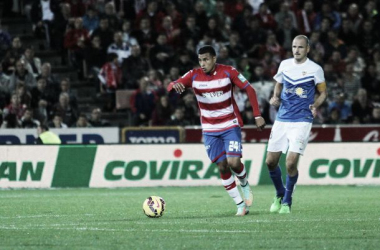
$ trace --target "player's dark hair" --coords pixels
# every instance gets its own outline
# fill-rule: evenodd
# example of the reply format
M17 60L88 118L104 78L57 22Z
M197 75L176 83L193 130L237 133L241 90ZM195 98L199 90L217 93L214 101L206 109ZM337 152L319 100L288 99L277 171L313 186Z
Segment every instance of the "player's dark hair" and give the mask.
M199 56L200 54L204 54L209 53L210 55L214 57L215 55L216 57L216 52L214 48L211 46L209 45L205 45L207 46L201 47L198 51Z

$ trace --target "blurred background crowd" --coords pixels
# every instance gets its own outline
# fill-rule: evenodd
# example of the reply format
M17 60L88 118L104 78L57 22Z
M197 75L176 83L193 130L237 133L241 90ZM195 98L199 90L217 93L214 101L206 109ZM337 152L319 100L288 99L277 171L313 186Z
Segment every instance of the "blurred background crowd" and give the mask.
M34 38L43 41L36 46L30 45L19 36L0 26L0 109L2 114L0 120L2 128L32 128L43 122L52 127L98 127L114 125L112 121L102 119L102 113L113 113L122 111L117 109L119 101L127 101L131 115L125 117L131 126L199 125L199 112L194 94L190 90L181 95L166 92L167 85L198 65L197 50L204 45L212 45L217 51L218 63L232 65L245 76L256 90L262 114L268 124L273 123L277 111L268 104L274 85L272 77L276 73L281 60L292 57L291 47L294 36L301 34L309 36L311 49L308 57L323 67L328 88L328 100L320 109L314 124L380 124L380 17L378 11L380 0L344 0L346 1L298 0L281 1L276 0L115 0L10 0L3 3L1 18L5 20L20 19L30 23ZM81 110L79 98L71 87L73 82L91 84L95 94L91 97L96 101L89 111ZM52 63L37 57L35 51L50 51L60 58L59 66L64 65L75 70L76 77L56 76L52 71ZM246 93L235 88L234 95L246 125L254 124L254 119ZM123 96L116 93L122 90L130 90L132 94Z

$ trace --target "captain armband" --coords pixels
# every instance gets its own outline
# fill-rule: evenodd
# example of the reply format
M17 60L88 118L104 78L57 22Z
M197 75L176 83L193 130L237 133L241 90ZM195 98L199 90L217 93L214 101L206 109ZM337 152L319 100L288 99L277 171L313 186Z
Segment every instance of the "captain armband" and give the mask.
M317 89L320 93L326 91L326 82L322 82L322 83L317 84Z

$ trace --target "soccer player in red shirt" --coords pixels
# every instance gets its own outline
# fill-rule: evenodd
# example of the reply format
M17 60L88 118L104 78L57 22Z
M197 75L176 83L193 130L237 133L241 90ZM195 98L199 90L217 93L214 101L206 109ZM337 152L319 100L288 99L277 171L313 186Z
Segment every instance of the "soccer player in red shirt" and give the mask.
M237 206L237 216L243 216L247 214L253 201L253 196L252 191L248 183L248 179L245 168L240 159L242 157L241 134L241 128L243 124L241 116L233 96L233 89L235 86L246 91L253 110L257 127L260 131L265 126L265 122L260 113L255 91L245 77L234 68L230 66L220 64L216 64L216 52L212 46L204 46L198 50L198 56L200 68L191 70L179 79L173 82L168 85L168 91L174 90L178 93L183 93L186 88L192 88L196 96L201 115L201 121L203 132L205 146L210 160L218 165L223 184L226 190ZM244 197L244 201L242 198L235 183L234 174L239 179Z

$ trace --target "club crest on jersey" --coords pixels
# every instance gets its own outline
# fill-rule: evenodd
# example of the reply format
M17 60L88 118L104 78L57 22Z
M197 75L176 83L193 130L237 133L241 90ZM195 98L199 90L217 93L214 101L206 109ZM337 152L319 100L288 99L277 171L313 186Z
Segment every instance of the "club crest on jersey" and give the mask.
M308 73L305 71L303 71L302 74L304 76Z
M244 83L246 81L247 81L245 77L241 74L239 74L238 77L240 81Z

